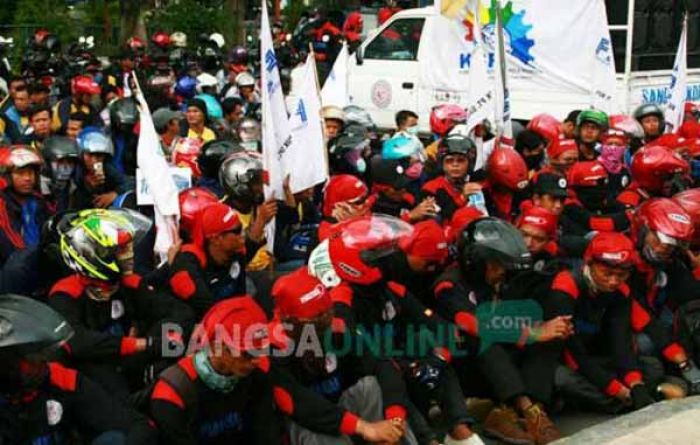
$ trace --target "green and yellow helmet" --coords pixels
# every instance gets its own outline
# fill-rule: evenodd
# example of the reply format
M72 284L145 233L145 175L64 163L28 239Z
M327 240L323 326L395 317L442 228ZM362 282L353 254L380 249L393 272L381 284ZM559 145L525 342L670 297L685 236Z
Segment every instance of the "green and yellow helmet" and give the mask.
M117 255L119 251L133 242L137 242L150 228L152 222L139 213L124 209L114 210L90 209L66 215L59 224L60 238L60 248L63 259L70 269L84 276L103 281L117 281L121 277L122 271L117 260Z

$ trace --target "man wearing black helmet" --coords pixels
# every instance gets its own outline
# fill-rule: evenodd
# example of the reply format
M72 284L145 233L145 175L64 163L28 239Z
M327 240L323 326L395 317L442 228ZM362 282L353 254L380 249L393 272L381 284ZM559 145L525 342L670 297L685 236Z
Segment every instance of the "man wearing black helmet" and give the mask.
M71 189L74 185L74 174L79 157L79 148L76 142L64 136L53 136L47 138L42 149L42 154L47 164L41 177L41 184L42 194L50 200L55 207L56 211L60 212L68 209Z
M501 405L490 413L483 426L486 433L508 443L521 444L546 444L561 436L541 406L550 401L554 384L554 373L561 350L561 340L571 334L571 328L568 318L560 317L549 320L533 331L524 328L518 346L500 343L490 345L484 349L482 334L479 329L484 320L477 320L478 305L489 303L495 308L503 297L509 280L516 272L530 268L531 256L519 231L507 222L490 217L474 220L463 230L459 244L459 261L438 279L434 288L437 314L452 322L465 334L463 347L473 354L480 353L476 358L458 359L455 364L466 392L495 398ZM485 387L494 388L484 395Z
M634 113L634 117L641 125L644 131L644 145L652 142L664 133L665 127L665 119L663 110L657 104L645 104L637 108Z
M0 359L4 365L0 369L0 444L34 444L38 443L50 445L64 443L76 434L92 443L129 444L150 444L154 438L146 419L129 410L98 385L81 373L53 361L59 350L73 334L73 330L65 319L47 306L32 299L16 295L7 294L0 296Z

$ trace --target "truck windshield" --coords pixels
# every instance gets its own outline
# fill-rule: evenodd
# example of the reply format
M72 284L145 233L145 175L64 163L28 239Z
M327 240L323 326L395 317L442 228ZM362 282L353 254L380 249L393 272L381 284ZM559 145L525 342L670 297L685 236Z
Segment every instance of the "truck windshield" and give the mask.
M419 43L424 23L424 18L408 18L404 19L399 19L393 22L370 42L365 49L364 54L364 59L396 60L399 61L413 61L417 59Z

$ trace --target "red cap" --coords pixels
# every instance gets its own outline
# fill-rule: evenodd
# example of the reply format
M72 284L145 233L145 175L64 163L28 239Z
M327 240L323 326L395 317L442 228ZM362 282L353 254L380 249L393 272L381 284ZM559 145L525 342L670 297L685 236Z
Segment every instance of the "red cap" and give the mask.
M614 232L600 232L593 237L588 246L584 254L584 258L585 262L600 261L616 267L630 267L635 263L637 256L633 242L626 236L620 233Z
M479 218L487 216L482 211L475 207L470 206L466 206L460 208L454 212L449 224L445 230L445 236L450 243L454 243L459 233L471 222Z
M100 88L98 84L89 76L85 75L79 75L74 77L72 81L72 92L75 94L90 94L92 95L100 93Z
M270 340L268 320L264 312L250 296L246 295L224 299L210 308L203 318L202 327L209 343L213 347L219 342L219 344L228 346L239 352L248 351L254 351L258 354L265 354L270 345ZM259 368L266 372L269 368L269 359L264 356L260 356Z
M414 230L410 237L402 238L398 246L408 255L419 257L429 261L443 262L449 257L448 243L442 228L433 220L425 220L414 225Z
M604 166L597 161L584 161L575 163L568 172L568 180L571 186L578 186L591 187L604 185L608 177L608 173Z
M361 180L354 176L350 175L337 175L331 177L325 187L324 193L323 212L323 216L330 217L337 203L359 199L368 195L369 191L367 187Z
M275 308L280 316L298 319L309 320L317 317L331 310L332 306L332 301L330 295L325 287L319 280L308 273L307 267L301 267L290 274L283 276L276 281L272 289L271 293L275 303Z
M204 240L226 232L234 230L241 226L237 212L229 206L225 204L217 202L209 205L200 211L198 220L195 226L195 232L193 238L194 243L201 246L204 242Z
M578 146L575 140L571 139L557 139L551 143L547 149L547 154L550 159L554 159L559 157L564 153L570 151L578 151Z
M545 232L551 238L556 238L558 219L557 215L542 207L533 206L523 212L520 217L517 224L518 227L522 227L523 225L527 225L535 227Z
M180 192L178 197L180 210L180 220L181 226L186 232L191 233L194 229L199 214L205 207L218 202L218 198L214 193L207 189L202 187L193 187Z

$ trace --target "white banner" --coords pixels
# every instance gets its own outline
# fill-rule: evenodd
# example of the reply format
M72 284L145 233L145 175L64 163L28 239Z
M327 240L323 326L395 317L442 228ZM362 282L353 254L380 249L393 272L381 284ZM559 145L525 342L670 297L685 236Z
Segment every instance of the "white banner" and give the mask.
M313 52L307 58L303 83L296 102L291 111L290 122L292 129L293 147L286 154L287 156L284 161L285 169L290 175L290 187L292 192L296 193L324 182L328 177L328 170L323 132L323 123L321 115L321 100L319 96L316 66Z
M170 173L169 167L160 145L160 140L155 129L150 111L141 91L137 76L133 76L137 91L135 95L140 107L140 131L137 149L137 164L139 169L150 172L145 177L154 205L156 229L156 236L154 251L160 256L161 260L167 259L167 253L170 248L179 238L178 234L179 212L178 190Z
M470 0L469 5L469 14L472 18L472 30L473 44L470 56L468 107L469 115L467 125L469 131L486 119L491 119L495 113L494 92L494 83L489 79L488 70L487 52L482 40L482 35L481 26L477 12L480 4L480 0Z
M684 108L687 92L687 14L683 22L683 26L678 49L673 68L670 89L670 96L665 113L665 119L669 132L675 132L679 129L683 122L684 114Z
M511 92L525 92L529 95L574 94L600 109L611 111L617 106L614 95L614 65L604 0L510 0L503 3L502 14L506 48L508 55L508 85ZM489 1L482 1L476 14L469 14L466 1L444 1L436 6L441 12L424 31L428 45L421 45L420 63L422 84L429 90L457 92L463 106L471 108L469 89L476 81L470 77L471 64L479 60L474 57L474 50L479 44L474 35L476 22L480 23L483 40L486 48L489 74L493 77L497 57L496 14Z
M154 205L153 197L148 186L147 175L144 175L141 169L137 167L136 172L136 193L137 205ZM178 167L170 166L169 171L171 176L179 193L184 190L192 187L192 172L189 168L183 167Z
M325 82L321 91L321 103L325 106L333 105L342 108L349 104L348 75L348 62L349 54L346 42L343 42L343 45Z
M262 1L261 35L261 80L262 102L262 132L263 162L265 173L265 193L268 198L273 196L280 200L284 198L283 183L285 173L283 162L285 152L292 146L292 138L279 73L278 65L272 42L272 38L267 11L266 1Z

